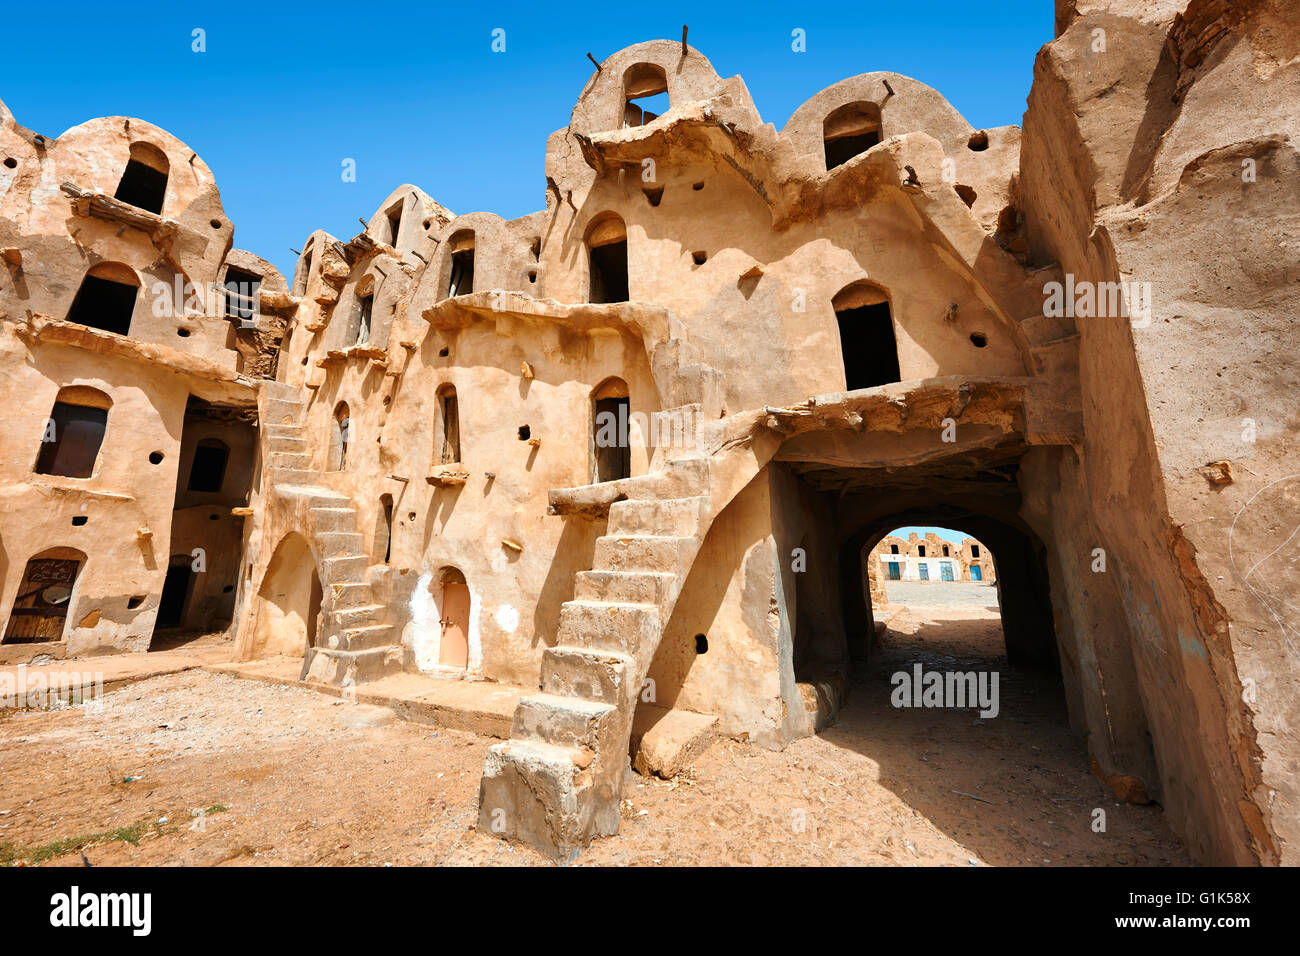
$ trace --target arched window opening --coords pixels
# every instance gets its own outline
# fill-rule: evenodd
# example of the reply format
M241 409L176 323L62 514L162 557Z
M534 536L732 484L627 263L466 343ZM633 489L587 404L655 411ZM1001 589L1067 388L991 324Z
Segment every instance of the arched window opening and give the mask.
M103 392L87 387L66 387L60 390L45 426L40 449L34 469L35 473L75 478L89 478L93 476L98 456L106 430L107 419L111 401Z
M877 104L865 102L855 102L840 107L828 114L823 125L825 165L828 172L881 142L881 111Z
M194 579L191 556L187 554L178 554L172 556L166 573L155 624L155 629L173 628L180 627L183 623Z
M332 421L332 429L327 466L328 471L340 471L346 467L348 449L351 442L351 428L350 411L346 402L340 402L336 405Z
M397 249L401 228L404 200L400 200L385 212L385 220L387 227L387 240L390 245Z
M258 304L257 300L262 279L260 275L232 267L227 267L224 283L226 306L225 317L247 323L254 322L258 312Z
M215 438L203 438L198 441L195 447L187 487L189 491L217 493L221 491L224 484L229 456L229 447L225 442Z
M385 493L380 498L379 509L377 517L373 552L375 563L389 564L391 558L391 545L393 510L393 498L391 494Z
M162 213L167 187L169 164L167 157L160 149L145 143L133 143L130 148L130 156L114 196L121 201L156 214Z
M612 303L629 301L628 257L625 223L617 214L609 214L597 220L588 231L586 242L589 252L589 270L590 274L589 301L593 303Z
M450 237L448 241L450 256L450 273L447 296L451 297L468 294L474 291L475 251L475 233L471 230L461 230Z
M869 388L901 380L896 341L888 298L884 291L870 283L858 282L845 288L833 298L833 304L838 324L847 390Z
M372 292L359 297L358 302L357 333L356 331L355 345L361 346L367 344L370 339L370 334L373 318L374 294Z
M313 244L309 243L300 257L295 271L294 284L294 294L300 296L305 294L311 271L313 254Z
M597 483L628 478L631 474L631 453L628 424L630 411L628 386L622 379L610 378L592 392L593 478Z
M443 464L458 463L461 459L460 435L457 392L453 385L445 384L437 390L437 408L439 421L437 431L440 437L440 446L437 461Z
M621 125L626 128L644 126L669 109L669 101L666 74L663 68L653 64L641 63L630 66L624 75L623 115Z
M71 548L52 548L32 557L26 565L1 643L10 644L55 642L62 640L67 616L79 571L86 559L86 554Z
M465 668L468 663L468 639L471 604L471 597L464 575L456 568L447 568L442 572L441 581L442 599L440 603L441 619L441 636L439 648L439 665L455 668Z
M131 268L122 263L98 263L89 269L82 281L67 317L67 321L125 336L129 331L140 285L139 279Z

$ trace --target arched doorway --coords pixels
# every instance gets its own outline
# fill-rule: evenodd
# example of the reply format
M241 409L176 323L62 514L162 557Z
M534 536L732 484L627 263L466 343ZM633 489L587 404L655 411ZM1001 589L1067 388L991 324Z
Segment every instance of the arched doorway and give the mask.
M847 391L851 391L901 381L899 357L888 295L882 288L866 281L858 281L842 289L832 300L838 325Z
M247 655L250 659L277 655L300 657L315 643L323 594L314 556L306 539L296 532L285 537L277 547L268 565L256 598L254 631Z
M2 643L9 644L55 642L63 640L68 612L73 600L77 578L86 560L84 552L71 548L57 547L45 550L29 559L7 622Z
M463 574L456 568L447 568L442 572L441 583L439 664L448 667L462 669L468 665L471 595Z
M585 243L588 249L589 267L589 302L594 303L615 303L629 301L629 283L628 252L626 226L622 218L614 213L607 213L597 217L587 231Z
M631 455L629 422L630 406L629 390L626 382L620 378L612 377L599 384L592 392L591 408L592 474L594 482L599 483L631 477Z

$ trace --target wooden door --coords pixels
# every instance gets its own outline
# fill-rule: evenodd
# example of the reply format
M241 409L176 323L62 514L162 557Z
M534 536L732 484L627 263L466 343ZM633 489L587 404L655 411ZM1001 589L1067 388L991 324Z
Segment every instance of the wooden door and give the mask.
M468 657L468 638L470 603L470 595L467 585L461 575L448 575L443 584L443 593L439 663L451 667L466 668Z

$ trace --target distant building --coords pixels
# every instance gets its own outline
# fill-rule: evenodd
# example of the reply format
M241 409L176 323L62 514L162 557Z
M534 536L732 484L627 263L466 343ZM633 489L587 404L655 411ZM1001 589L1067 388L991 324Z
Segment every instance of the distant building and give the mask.
M885 537L870 551L868 567L876 573L881 582L896 580L945 582L949 581L996 582L996 572L990 551L977 539L966 537L958 545L931 532L922 537L912 531L906 539L891 535Z

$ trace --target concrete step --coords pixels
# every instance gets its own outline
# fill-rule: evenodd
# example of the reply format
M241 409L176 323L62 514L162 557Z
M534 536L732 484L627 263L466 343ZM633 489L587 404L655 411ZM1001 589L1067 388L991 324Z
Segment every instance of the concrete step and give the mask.
M512 739L536 741L556 746L597 751L602 729L608 726L610 717L616 714L618 708L608 703L556 695L540 694L521 699L514 715L511 734Z
M393 643L393 626L386 624L370 624L365 626L355 627L350 627L343 631L344 643L348 650L356 651L379 648Z
M333 490L311 483L296 484L290 483L283 483L276 487L277 492L284 497L291 497L303 499L309 508L314 510L322 508L350 508L351 500L347 496Z
M571 601L562 606L556 644L586 647L601 650L624 652L636 657L641 649L655 646L659 640L660 626L658 607L651 605L620 604Z
M592 571L578 572L576 582L575 599L585 601L663 605L670 595L677 579L676 575L668 573L632 571Z
M697 548L697 541L691 537L639 536L629 535L606 535L597 540L594 555L594 569L618 571L645 571L678 574L686 573L689 558Z
M355 533L357 518L357 513L355 509L348 507L312 507L311 512L317 534L331 532L338 532Z
M609 782L596 780L587 769L591 759L586 752L535 741L512 740L490 747L481 781L477 831L506 839L524 841L558 861L571 861L593 839L619 832L619 799L601 798L597 791L608 792Z
M271 380L259 380L259 388L262 394L268 398L284 400L298 400L301 394L298 387L282 382Z
M270 483L278 487L283 486L290 486L307 487L312 485L320 479L320 473L316 471L302 468L289 468L270 466L268 472Z
M308 444L305 438L273 437L267 437L267 452L272 453L276 452L303 453L308 451Z
M263 430L268 439L278 439L282 438L291 439L301 439L305 438L303 426L295 424L271 423L263 425Z
M305 452L269 451L266 458L266 468L271 469L281 469L299 471L306 471L311 469L312 461L312 456Z
M685 498L656 500L652 499L633 499L614 502L610 507L608 535L645 535L691 537L698 533L706 516L709 499L702 496Z
M321 561L325 584L365 583L365 572L370 563L369 558L363 555L348 555L337 557L326 558Z
M361 555L364 539L361 534L354 532L332 531L316 534L314 541L318 550L318 556L322 559L329 557L350 557Z
M262 422L264 426L271 425L298 425L301 421L303 406L299 401L270 398L264 401L262 408Z
M300 679L305 680L314 680L338 686L350 683L358 684L377 679L403 669L403 649L396 644L369 649L354 651L316 647L308 648Z
M360 607L373 604L372 595L369 584L357 583L346 583L329 586L335 595L333 605L336 612L343 609Z
M624 685L634 672L635 661L629 655L619 652L594 650L588 647L559 645L544 651L541 672L541 688L544 693L600 701L619 706L627 693L639 692L639 688L629 689Z
M362 627L371 623L381 616L387 610L385 605L372 603L353 607L337 608L333 611L333 617L341 631Z

